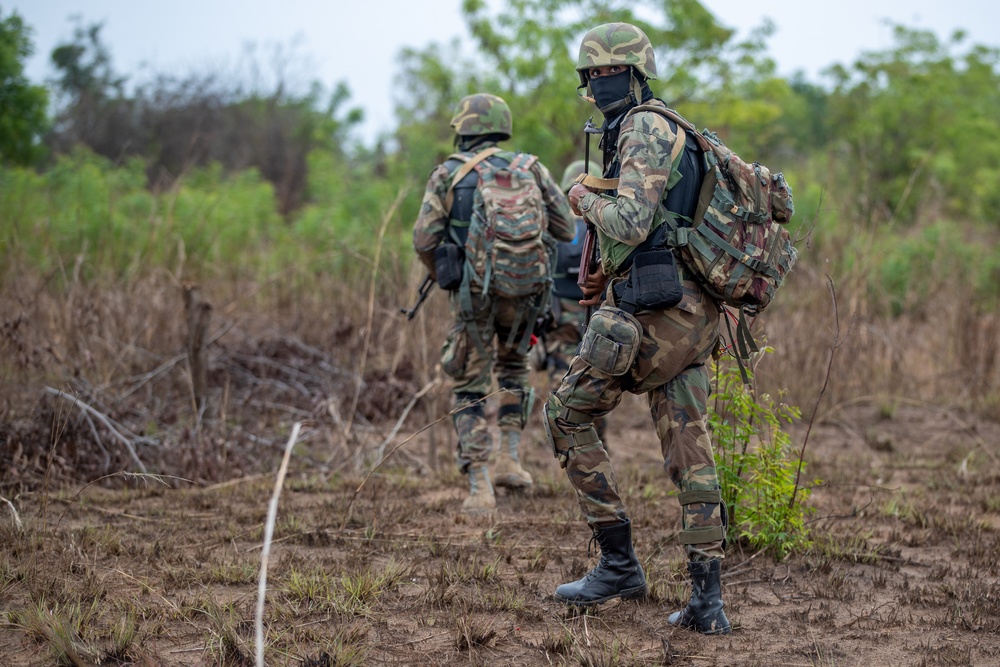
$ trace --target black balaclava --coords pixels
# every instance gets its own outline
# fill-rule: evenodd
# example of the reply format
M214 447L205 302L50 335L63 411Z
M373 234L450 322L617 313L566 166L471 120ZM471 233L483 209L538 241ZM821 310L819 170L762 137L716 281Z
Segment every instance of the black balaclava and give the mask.
M588 82L597 107L606 118L616 116L629 105L631 89L631 67L617 74L594 78L590 78Z
M605 117L600 148L605 152L605 166L614 161L620 125L626 114L638 104L645 103L654 98L647 79L630 68L628 70L611 76L590 78L588 82L596 104ZM641 100L637 102L633 87L633 77L639 83ZM617 173L612 174L605 171L605 177L615 177ZM612 170L617 172L617 165L612 165Z

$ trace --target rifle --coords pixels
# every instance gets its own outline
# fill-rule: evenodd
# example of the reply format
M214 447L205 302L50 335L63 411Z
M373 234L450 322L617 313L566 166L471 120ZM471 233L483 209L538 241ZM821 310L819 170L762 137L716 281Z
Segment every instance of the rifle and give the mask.
M418 290L419 294L418 300L412 308L408 309L400 307L400 312L406 315L408 320L412 320L421 306L428 296L432 287L435 283L434 278L428 273Z
M593 223L587 222L578 272L578 278L577 283L581 288L586 285L589 274L597 270L597 254L596 231ZM576 180L582 184L588 175L590 156L590 134L601 134L602 130L592 124L593 116L585 124L584 131L586 139L585 144L585 150L584 173ZM592 306L587 306L584 328L588 325L592 312Z

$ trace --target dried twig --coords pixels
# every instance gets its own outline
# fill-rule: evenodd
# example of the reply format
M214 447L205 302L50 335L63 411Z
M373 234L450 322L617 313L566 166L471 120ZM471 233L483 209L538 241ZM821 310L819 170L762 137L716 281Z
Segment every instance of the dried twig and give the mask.
M48 393L64 399L79 407L83 412L91 415L98 419L109 431L114 436L123 443L133 460L142 473L146 473L147 471L145 466L139 458L132 441L125 437L112 422L112 420L75 396L47 386L43 389Z
M404 409L393 428L378 448L376 454L376 460L380 462L383 460L384 452L386 447L395 437L403 424L409 413L419 399L423 397L428 392L434 388L440 383L439 379L435 378L428 383L412 397L410 401Z
M395 200L383 216L382 223L378 234L369 290L368 311L363 348L357 374L357 385L347 417L344 434L345 438L349 436L360 394L364 384L364 376L371 339L373 323L376 286L378 275L378 270L385 232L396 211L409 190L407 187L399 191Z
M277 475L273 494L269 505L268 514L261 557L261 564L258 591L258 598L255 621L256 653L256 661L257 667L264 667L264 642L263 621L264 607L267 584L267 569L271 543L280 495L288 466L292 449L297 440L303 422L296 422L289 437Z
M76 494L67 502L67 506L57 521L56 527L58 527L66 514L82 493L89 487L106 479L119 476L129 478L152 479L166 486L170 487L163 479L170 479L182 481L192 484L196 484L191 480L177 476L167 475L162 475L147 473L135 473L127 471L118 471L100 477L89 482L78 490ZM144 520L149 520L143 517L128 515L123 512L119 514L121 515Z
M456 412L469 406L463 405L456 408L445 415L425 425L403 440L397 445L383 458L376 463L355 491L346 509L343 521L341 525L341 530L345 529L351 515L357 496L377 469L396 451L424 431L434 426L445 419L451 416ZM472 404L483 402L490 397L501 392L498 390L486 395L475 401Z
M830 346L827 366L822 386L813 407L799 454L794 486L789 502L789 509L794 507L798 489L799 489L805 451L818 413L821 402L829 385L835 353L845 342L850 331L842 337L840 327L840 320L836 290L832 278L827 274L828 287L831 295L834 323L834 335Z

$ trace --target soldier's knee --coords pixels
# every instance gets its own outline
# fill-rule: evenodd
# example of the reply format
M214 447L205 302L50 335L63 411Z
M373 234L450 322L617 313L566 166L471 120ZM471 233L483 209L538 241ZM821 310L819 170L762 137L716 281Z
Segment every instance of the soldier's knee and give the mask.
M564 406L557 395L553 394L546 404L544 424L546 437L553 450L553 454L563 468L566 467L573 450L588 446L598 445L600 440L593 425L593 420L591 416Z

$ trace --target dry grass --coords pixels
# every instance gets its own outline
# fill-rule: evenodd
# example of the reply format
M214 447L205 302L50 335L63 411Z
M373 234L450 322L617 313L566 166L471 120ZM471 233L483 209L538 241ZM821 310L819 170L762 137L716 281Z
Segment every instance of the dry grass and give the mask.
M661 467L643 399L629 396L612 416L610 443L652 593L643 604L612 604L591 615L571 615L551 597L555 586L588 570L587 535L568 484L548 452L537 420L526 431L525 458L537 482L532 495L500 495L498 515L484 524L459 515L463 484L452 463L453 437L448 419L449 398L446 383L435 384L437 348L447 325L446 300L436 292L410 324L397 310L410 303L421 276L387 264L365 300L331 277L278 277L266 284L211 284L201 286L212 306L208 408L196 411L187 374L181 287L169 273L153 271L118 284L38 276L23 267L7 267L0 288L0 597L0 665L253 665L258 575L274 476L294 422L308 424L293 450L274 525L266 601L261 619L268 665L449 664L698 665L855 665L862 656L873 664L991 665L1000 660L998 537L1000 377L996 352L1000 321L947 288L927 296L925 307L898 318L880 315L860 275L839 275L806 251L793 279L758 325L776 351L757 368L764 389L788 388L787 401L810 409L826 371L834 325L826 274L836 286L842 326L851 330L839 351L807 451L809 476L825 480L814 492L813 549L779 562L735 544L726 565L726 596L737 633L712 640L668 627L664 617L688 596L681 550L675 545L680 513ZM47 386L77 397L94 412L45 390ZM136 456L153 475L137 474Z

